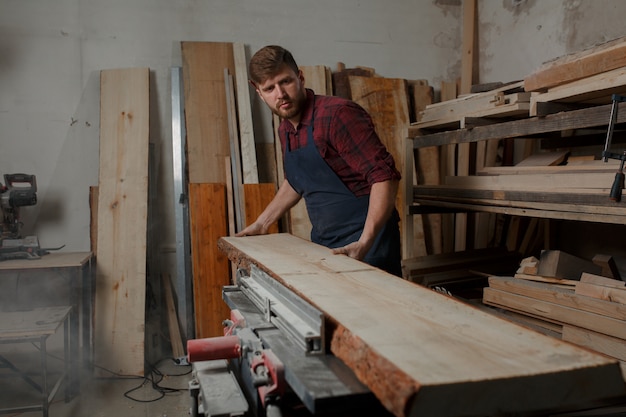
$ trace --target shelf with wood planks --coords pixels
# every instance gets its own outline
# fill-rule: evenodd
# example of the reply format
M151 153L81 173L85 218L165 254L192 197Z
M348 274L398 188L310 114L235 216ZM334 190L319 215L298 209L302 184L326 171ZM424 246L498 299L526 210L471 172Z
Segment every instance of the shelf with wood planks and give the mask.
M545 219L557 219L626 225L626 202L611 200L610 190L620 165L617 159L600 160L610 120L612 95L626 93L626 63L621 56L626 44L626 37L578 53L565 56L546 64L522 81L497 85L493 88L427 106L408 128L409 145L415 154L431 147L445 149L452 154L452 167L438 184L417 185L405 191L409 198L407 211L412 214L438 213L487 213ZM626 103L617 104L617 115L611 152L622 149L625 141ZM407 169L414 169L420 162L408 151ZM461 162L461 146L469 146L471 150ZM572 66L580 69L565 76L558 75ZM472 238L460 236L462 249ZM469 170L461 170L461 165L470 166ZM457 229L453 239L460 239ZM515 156L511 152L523 152ZM486 229L476 226L477 231Z

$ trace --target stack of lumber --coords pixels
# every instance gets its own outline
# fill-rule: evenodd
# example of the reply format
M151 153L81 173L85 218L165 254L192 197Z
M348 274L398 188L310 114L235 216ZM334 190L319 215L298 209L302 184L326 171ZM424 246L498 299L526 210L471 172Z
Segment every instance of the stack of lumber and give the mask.
M415 150L436 146L442 148L441 159L442 172L450 176L466 176L480 173L482 168L500 165L509 166L536 151L536 139L547 147L562 148L594 145L595 149L591 151L599 159L609 117L612 94L626 94L626 36L576 53L558 58L543 65L522 81L500 86L496 83L475 86L481 93L449 94L447 84L442 85L441 96L444 101L427 106L409 127L408 136L413 139ZM602 188L610 189L612 178L605 182L596 172L593 176L604 185L571 187L559 195L558 183L566 178L558 176L546 202L538 195L530 195L529 192L543 192L549 189L553 176L535 177L537 186L517 189L518 184L511 184L511 189L499 178L498 186L481 193L474 192L459 201L451 201L457 187L415 190L413 213L421 213L419 206L437 206L442 210L456 211L454 237L448 229L443 241L454 240L454 250L462 249L464 244L472 241L463 235L464 222L459 224L460 210L482 210L477 216L486 212L539 217L623 223L623 214L615 211L618 207L604 204ZM621 124L625 122L626 103L620 103L615 137L621 139ZM499 202L493 201L493 209L488 207L497 188L513 192ZM517 204L517 200L543 203L539 210L534 210ZM468 223L468 232L485 230L477 217L475 227ZM604 178L617 170L617 164L608 164ZM581 207L583 214L570 210L560 210L566 206ZM513 138L525 139L523 146L513 146ZM475 244L484 244L484 239L476 233ZM586 175L596 168L590 168L585 174L585 183L592 178ZM447 201L432 204L436 198ZM556 138L550 144L545 138ZM502 208L510 203L511 209ZM554 203L563 205L555 208Z
M357 377L372 391L386 408L397 416L442 416L521 415L563 407L583 407L626 394L618 362L588 350L549 337L514 324L448 296L404 280L343 255L333 255L329 249L287 234L274 234L239 238L229 237L220 239L219 246L238 267L249 268L252 263L324 313L330 351L352 369Z
M462 95L455 99L444 101L426 106L418 115L418 121L413 125L421 129L446 128L462 128L472 124L472 119L479 118L495 118L528 117L529 113L531 93L523 91L523 81L518 81L485 92Z
M623 367L626 362L626 282L597 274L608 272L595 257L593 262L559 251L545 251L540 259L530 258L523 260L517 273L512 277L501 277L493 276L489 278L489 287L484 289L483 298L484 304L511 312L514 320L581 346L591 349L619 360Z

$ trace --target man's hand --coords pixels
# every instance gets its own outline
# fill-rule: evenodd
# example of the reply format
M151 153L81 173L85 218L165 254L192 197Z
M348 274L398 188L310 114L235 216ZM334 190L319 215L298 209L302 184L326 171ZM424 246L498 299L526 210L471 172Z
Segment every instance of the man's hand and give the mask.
M237 237L259 235L266 234L268 230L263 230L263 228L262 224L258 222L254 222L239 232L234 235Z
M332 252L334 254L343 254L355 259L359 260L363 260L367 254L370 248L366 248L363 244L358 241L349 244L345 246L333 249Z

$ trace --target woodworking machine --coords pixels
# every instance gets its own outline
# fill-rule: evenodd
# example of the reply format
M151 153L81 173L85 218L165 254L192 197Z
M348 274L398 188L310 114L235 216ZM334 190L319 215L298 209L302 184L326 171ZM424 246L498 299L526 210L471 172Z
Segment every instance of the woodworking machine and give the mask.
M346 365L328 351L326 344L324 316L321 312L252 264L249 270L238 269L236 285L224 287L222 292L224 300L231 310L230 318L224 321L224 336L187 341L187 360L192 364L193 376L189 386L192 402L192 416L391 416L388 412Z

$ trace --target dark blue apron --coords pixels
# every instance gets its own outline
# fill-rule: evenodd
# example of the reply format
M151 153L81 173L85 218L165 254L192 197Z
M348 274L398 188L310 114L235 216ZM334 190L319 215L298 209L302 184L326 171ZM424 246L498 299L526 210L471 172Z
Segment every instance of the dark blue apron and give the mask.
M362 232L368 211L369 195L358 197L354 195L320 155L313 138L313 124L314 116L307 130L307 146L291 151L290 146L290 138L287 134L284 161L285 175L292 188L304 198L312 226L311 241L330 248L341 247L358 240ZM399 217L395 210L379 234L363 261L401 277L400 235L398 223Z

